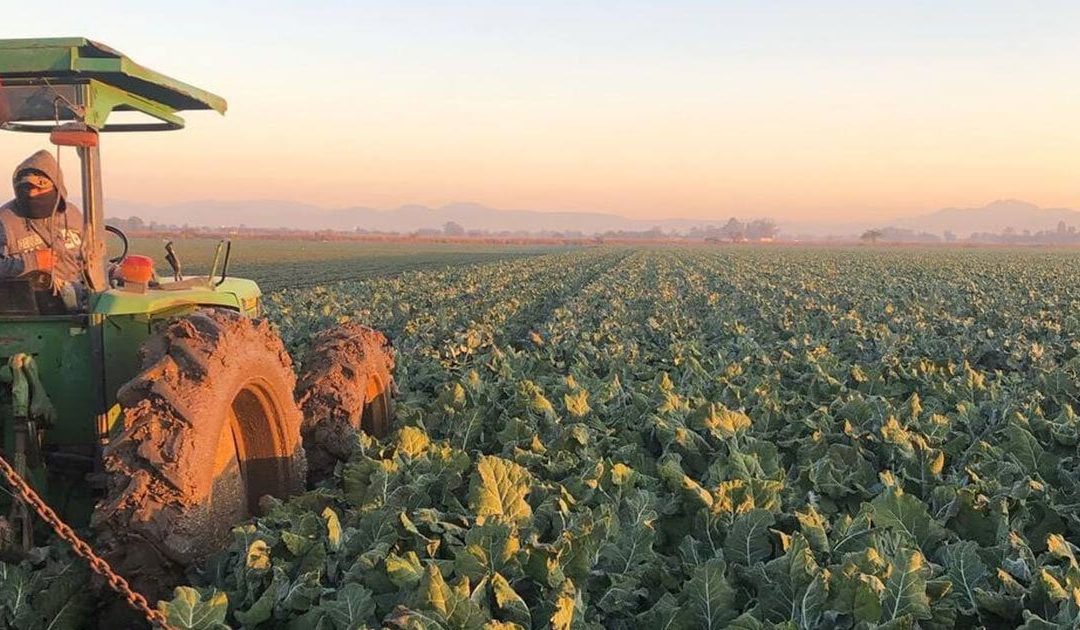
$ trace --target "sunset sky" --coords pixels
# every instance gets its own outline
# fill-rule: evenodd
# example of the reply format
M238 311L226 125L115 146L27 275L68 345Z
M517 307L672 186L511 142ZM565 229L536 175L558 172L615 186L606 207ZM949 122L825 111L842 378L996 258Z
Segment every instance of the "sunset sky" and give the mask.
M103 139L107 198L163 203L196 199L285 199L334 207L479 202L493 207L614 212L638 218L768 216L781 220L880 218L921 213L946 206L979 206L1001 197L1080 209L1080 3L986 1L924 2L516 1L434 2L235 2L194 0L172 3L93 1L51 7L45 18L4 19L0 37L87 36L119 49L144 65L220 94L231 104L227 116L190 113L186 130L167 134L111 135ZM0 162L12 165L40 145L42 137L2 134Z

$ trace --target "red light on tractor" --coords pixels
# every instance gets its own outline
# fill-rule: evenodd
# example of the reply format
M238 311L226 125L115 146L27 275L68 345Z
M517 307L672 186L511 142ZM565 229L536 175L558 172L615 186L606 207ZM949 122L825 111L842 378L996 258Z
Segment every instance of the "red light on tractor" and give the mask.
M65 146L86 148L95 147L99 144L98 132L84 124L80 123L67 123L58 126L53 129L50 134L50 140L52 144L59 146Z
M127 283L148 284L152 279L154 275L154 262L151 257L139 255L129 255L120 263L119 275L120 279Z

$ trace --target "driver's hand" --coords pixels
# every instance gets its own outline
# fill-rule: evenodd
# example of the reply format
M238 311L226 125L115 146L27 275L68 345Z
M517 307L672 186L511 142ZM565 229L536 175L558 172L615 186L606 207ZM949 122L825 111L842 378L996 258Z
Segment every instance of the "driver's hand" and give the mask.
M41 249L26 254L24 259L25 265L25 272L37 271L48 272L52 272L55 265L55 257L54 252L50 249Z

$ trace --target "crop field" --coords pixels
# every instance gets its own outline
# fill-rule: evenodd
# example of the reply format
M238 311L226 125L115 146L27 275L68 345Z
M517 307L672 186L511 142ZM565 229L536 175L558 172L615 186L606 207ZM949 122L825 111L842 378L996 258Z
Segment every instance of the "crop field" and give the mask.
M432 269L538 255L568 249L562 246L548 245L509 245L480 242L471 243L347 241L327 241L292 239L268 239L242 238L233 240L229 274L256 280L264 291L389 275L418 270ZM172 239L185 275L208 274L214 259L219 239L190 237ZM157 261L159 273L170 273L165 261L164 238L138 237L131 240L131 253L153 256ZM114 238L108 241L114 250L119 247Z
M778 248L581 249L293 288L267 295L267 312L296 358L315 331L350 318L386 331L397 351L397 429L381 441L363 435L333 479L299 497L268 503L266 513L234 529L231 544L198 570L163 608L177 628L666 628L1075 628L1080 621L1080 420L1074 412L1080 392L1080 259L1073 251ZM1 564L0 627L22 615L45 623L75 609L72 628L91 610L83 564L57 544L17 564Z

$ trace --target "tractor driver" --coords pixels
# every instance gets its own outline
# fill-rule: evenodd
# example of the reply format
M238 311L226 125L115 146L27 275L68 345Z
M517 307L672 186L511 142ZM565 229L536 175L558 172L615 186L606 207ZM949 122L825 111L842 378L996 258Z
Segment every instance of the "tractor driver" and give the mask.
M29 157L16 168L13 175L14 199L0 207L0 279L19 278L36 271L51 275L53 289L58 290L66 284L81 282L81 253L83 220L80 210L67 199L67 193L60 168L56 160L48 151L40 150Z

